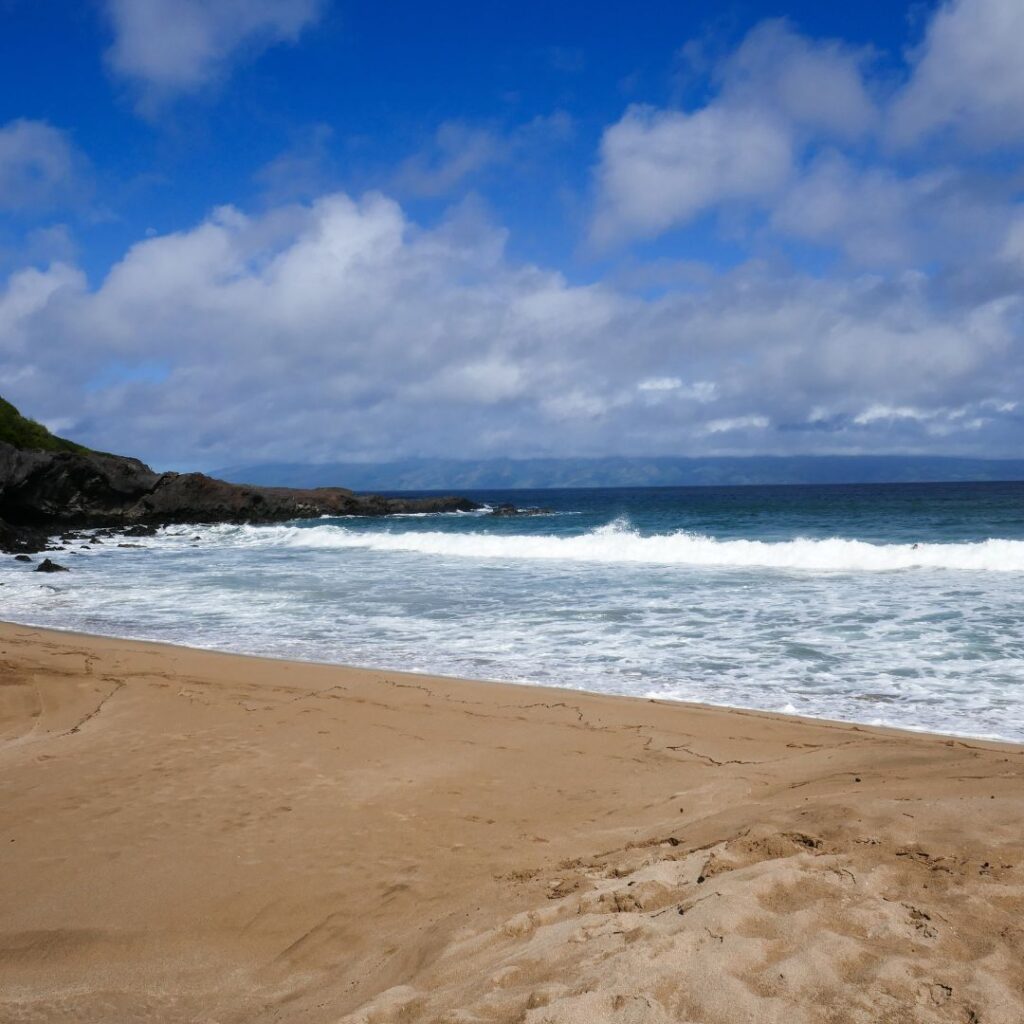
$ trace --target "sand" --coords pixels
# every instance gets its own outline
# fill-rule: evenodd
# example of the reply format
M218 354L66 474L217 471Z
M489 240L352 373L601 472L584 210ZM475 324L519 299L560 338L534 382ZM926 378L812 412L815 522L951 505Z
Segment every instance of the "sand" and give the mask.
M1017 747L697 706L258 659L0 625L0 1020L7 1022L507 1022L813 1022L1017 1024L1024 1020L1024 750Z

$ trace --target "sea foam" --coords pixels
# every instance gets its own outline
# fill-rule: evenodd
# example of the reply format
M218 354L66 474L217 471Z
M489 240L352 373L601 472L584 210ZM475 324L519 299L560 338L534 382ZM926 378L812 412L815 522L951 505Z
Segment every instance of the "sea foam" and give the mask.
M997 539L966 543L880 544L846 538L799 538L783 541L721 539L683 531L649 535L640 534L622 519L579 535L517 534L478 531L454 533L435 531L399 532L354 530L338 525L219 528L221 542L246 546L312 549L362 549L381 552L410 553L443 557L512 560L560 560L584 563L628 563L673 566L756 568L834 572L875 572L922 569L1004 572L1024 572L1024 541Z

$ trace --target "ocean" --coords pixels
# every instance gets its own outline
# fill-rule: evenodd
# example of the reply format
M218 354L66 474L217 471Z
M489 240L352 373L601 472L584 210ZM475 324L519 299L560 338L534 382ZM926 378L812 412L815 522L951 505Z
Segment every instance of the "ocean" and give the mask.
M171 527L119 549L117 540L53 555L74 571L45 577L8 558L0 570L0 617L29 624L281 657L371 666L765 710L962 735L1024 741L1024 483L932 484L500 491L469 493L478 502L550 507L549 515L503 518L477 513L306 521L274 526Z

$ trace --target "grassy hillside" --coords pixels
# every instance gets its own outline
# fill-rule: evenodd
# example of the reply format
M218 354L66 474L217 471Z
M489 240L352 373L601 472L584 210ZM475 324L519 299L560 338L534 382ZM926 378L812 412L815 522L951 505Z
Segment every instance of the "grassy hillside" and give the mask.
M21 449L39 449L53 451L87 452L89 449L68 440L55 436L42 425L21 415L15 407L0 397L0 440Z

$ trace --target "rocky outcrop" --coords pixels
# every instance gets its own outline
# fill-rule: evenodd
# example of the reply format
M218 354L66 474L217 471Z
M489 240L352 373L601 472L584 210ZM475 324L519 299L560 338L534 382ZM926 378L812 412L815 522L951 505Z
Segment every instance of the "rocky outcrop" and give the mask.
M44 573L52 573L65 572L69 571L66 567L54 562L47 557L43 562L38 565L34 571Z
M478 509L476 503L460 497L398 498L358 494L343 488L292 489L231 484L200 474L157 473L137 459L90 452L24 450L0 441L0 551L41 551L48 535L69 527L107 527L139 529L173 523L268 523L327 515L383 516L397 513L464 511Z
M48 536L46 531L24 526L13 526L0 518L0 552L33 552L41 550L46 544Z
M538 516L549 515L553 513L553 509L542 507L531 507L521 508L509 503L494 506L490 511L490 515L501 518L507 518L529 516Z

